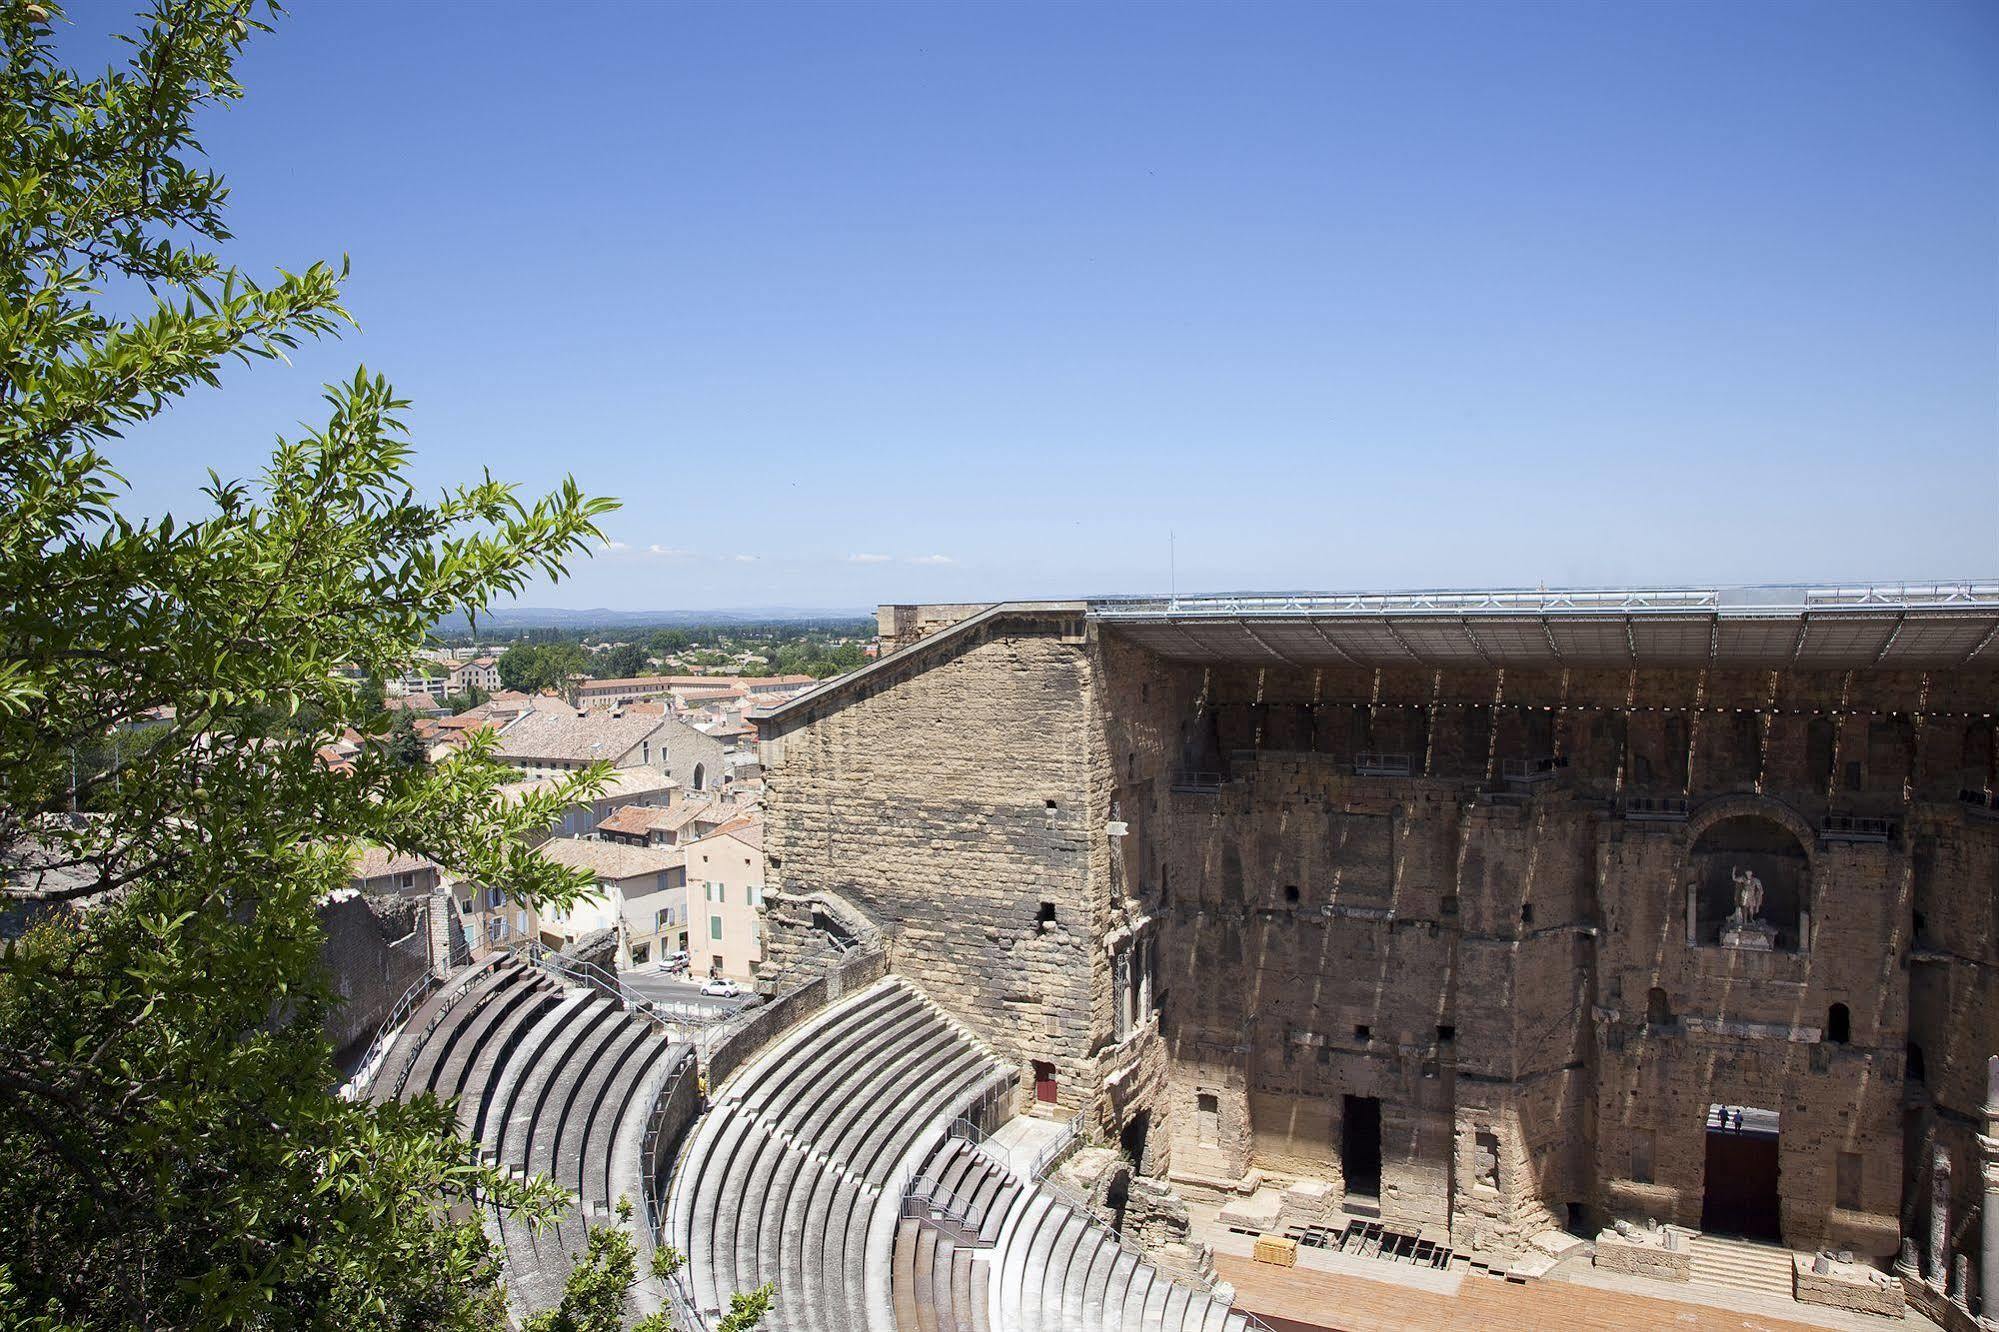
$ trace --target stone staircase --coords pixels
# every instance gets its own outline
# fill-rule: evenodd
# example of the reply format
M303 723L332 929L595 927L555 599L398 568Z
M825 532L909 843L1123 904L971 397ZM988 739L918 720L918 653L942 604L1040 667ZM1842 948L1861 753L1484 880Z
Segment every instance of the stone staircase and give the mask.
M1793 1274L1792 1253L1789 1249L1766 1243L1702 1234L1696 1234L1690 1239L1690 1278L1692 1282L1789 1299L1793 1298Z

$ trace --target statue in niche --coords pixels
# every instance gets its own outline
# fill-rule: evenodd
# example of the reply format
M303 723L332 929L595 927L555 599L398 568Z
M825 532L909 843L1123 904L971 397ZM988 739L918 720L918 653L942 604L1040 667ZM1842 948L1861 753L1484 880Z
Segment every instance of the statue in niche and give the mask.
M1776 929L1760 919L1765 893L1762 882L1752 869L1736 867L1732 869L1736 906L1722 930L1721 942L1723 946L1760 951L1769 951L1774 948Z

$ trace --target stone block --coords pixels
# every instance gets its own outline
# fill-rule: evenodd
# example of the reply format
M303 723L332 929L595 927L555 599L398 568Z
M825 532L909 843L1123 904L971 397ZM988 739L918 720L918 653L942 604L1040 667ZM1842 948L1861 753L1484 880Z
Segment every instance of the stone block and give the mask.
M1279 1216L1286 1225L1309 1225L1323 1223L1337 1208L1338 1190L1331 1182L1318 1179L1305 1179L1294 1182L1283 1190Z
M1256 1231L1275 1230L1282 1224L1283 1198L1276 1190L1261 1190L1249 1197L1231 1202L1221 1209L1219 1219L1224 1226Z
M1824 1253L1806 1254L1793 1255L1794 1294L1797 1301L1857 1312L1897 1317L1904 1315L1906 1302L1901 1282L1885 1273L1860 1263L1843 1262Z
M1603 1270L1669 1281L1686 1282L1691 1278L1691 1250L1678 1231L1663 1227L1655 1232L1641 1231L1629 1238L1613 1229L1602 1230L1595 1242L1594 1264Z

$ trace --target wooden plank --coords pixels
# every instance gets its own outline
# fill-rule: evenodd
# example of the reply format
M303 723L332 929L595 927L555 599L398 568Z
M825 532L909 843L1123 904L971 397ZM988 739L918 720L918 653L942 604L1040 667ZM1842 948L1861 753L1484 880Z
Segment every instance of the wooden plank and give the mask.
M1625 1332L1637 1328L1671 1328L1676 1332L1825 1332L1824 1326L1684 1301L1659 1299L1556 1280L1539 1280L1518 1284L1469 1275L1455 1296L1305 1268L1279 1269L1220 1252L1213 1257L1218 1275L1236 1286L1239 1306L1264 1318L1282 1332L1545 1332Z

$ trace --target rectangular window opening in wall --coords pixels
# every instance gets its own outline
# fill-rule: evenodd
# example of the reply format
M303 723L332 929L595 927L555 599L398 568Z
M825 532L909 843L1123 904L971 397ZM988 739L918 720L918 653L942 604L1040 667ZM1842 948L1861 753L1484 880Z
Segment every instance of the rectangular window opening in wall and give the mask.
M1202 1092L1196 1096L1196 1116L1199 1145L1211 1147L1219 1145L1219 1099L1217 1094Z
M1042 902L1039 906L1036 921L1038 932L1046 932L1056 924L1056 913L1054 904L1050 902Z
M1532 903L1523 903L1520 912L1520 919L1523 924L1532 924L1534 920L1534 915Z
M1497 1135L1493 1132L1481 1130L1476 1132L1474 1143L1474 1183L1479 1187L1496 1191L1499 1186L1499 1145Z
M1353 1036L1356 1041L1364 1043L1371 1040L1371 1026L1367 1024L1355 1024L1353 1028Z
M1436 1037L1439 1043L1455 1042L1455 1027L1451 1024L1439 1024L1436 1029Z

